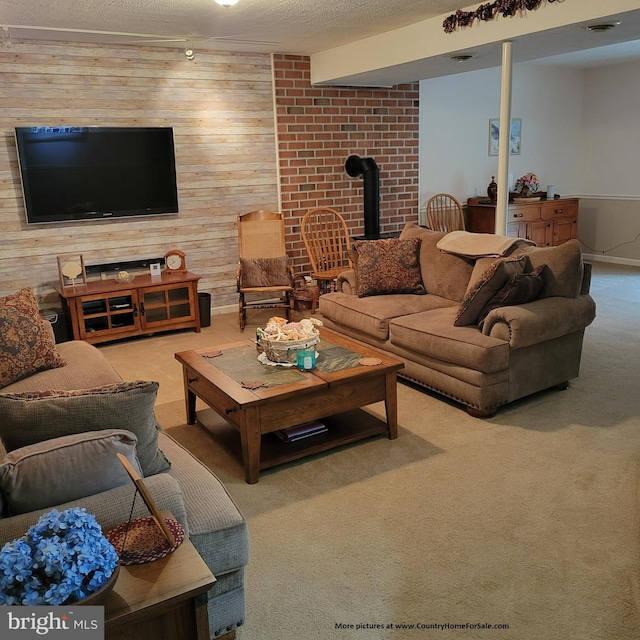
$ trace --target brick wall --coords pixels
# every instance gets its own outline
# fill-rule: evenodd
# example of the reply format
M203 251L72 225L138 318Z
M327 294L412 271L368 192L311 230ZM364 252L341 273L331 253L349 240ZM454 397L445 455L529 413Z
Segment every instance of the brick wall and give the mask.
M418 83L397 86L389 89L328 86L312 86L310 80L310 62L308 56L274 55L274 74L278 145L282 208L286 220L288 253L296 269L309 271L309 264L300 235L300 220L309 208L320 206L332 207L344 216L353 236L364 233L362 178L351 178L344 169L345 160L352 154L375 159L380 175L380 229L382 233L400 231L406 222L418 220Z

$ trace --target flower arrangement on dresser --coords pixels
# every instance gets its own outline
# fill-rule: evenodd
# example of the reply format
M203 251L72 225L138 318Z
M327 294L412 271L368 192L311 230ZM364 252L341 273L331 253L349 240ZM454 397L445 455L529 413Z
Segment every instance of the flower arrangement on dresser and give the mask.
M538 177L533 173L527 173L516 180L514 191L524 197L532 196L540 190L540 185Z

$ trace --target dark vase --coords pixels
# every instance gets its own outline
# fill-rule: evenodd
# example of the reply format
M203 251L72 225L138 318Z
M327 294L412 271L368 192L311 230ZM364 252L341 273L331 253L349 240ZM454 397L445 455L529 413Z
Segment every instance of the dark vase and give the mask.
M495 176L492 176L492 180L487 189L487 194L490 200L492 201L496 201L497 199L497 195L498 187L496 182L495 181Z

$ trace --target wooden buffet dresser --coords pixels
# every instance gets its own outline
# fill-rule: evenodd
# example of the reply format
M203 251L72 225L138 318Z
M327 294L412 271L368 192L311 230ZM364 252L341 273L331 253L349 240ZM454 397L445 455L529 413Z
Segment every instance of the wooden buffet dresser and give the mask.
M528 239L534 242L539 246L555 246L577 237L578 207L578 198L561 198L547 201L543 200L526 203L515 203L509 204L507 214L507 235L511 237L519 237ZM495 204L488 203L487 198L469 198L467 204L467 229L472 232L481 233L495 233Z

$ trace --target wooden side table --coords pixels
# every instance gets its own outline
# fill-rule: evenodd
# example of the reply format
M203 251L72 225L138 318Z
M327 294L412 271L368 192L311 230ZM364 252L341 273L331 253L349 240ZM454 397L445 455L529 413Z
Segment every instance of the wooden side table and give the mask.
M105 639L110 640L138 640L142 638L161 638L165 640L209 640L209 630L207 604L207 592L215 582L215 578L204 561L187 538L175 551L164 558L146 564L122 566L113 591L108 595L105 605Z

